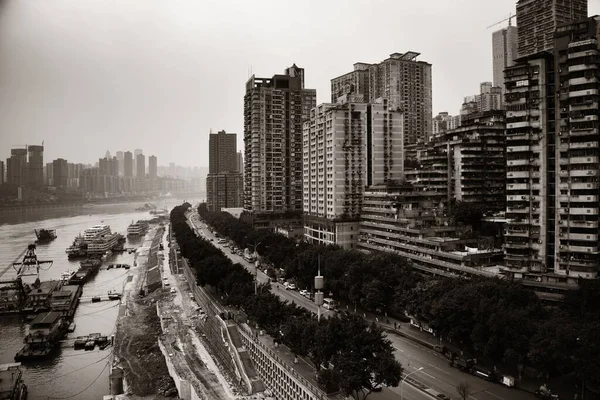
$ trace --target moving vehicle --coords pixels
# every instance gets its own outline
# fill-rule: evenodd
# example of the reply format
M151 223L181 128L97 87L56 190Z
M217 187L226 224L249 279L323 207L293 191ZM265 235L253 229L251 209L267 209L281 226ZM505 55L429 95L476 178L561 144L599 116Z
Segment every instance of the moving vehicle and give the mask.
M310 297L310 292L307 290L300 290L300 295L301 295L308 298Z
M294 283L290 283L286 282L284 285L285 289L288 290L295 290L297 289L295 284Z
M323 307L326 309L331 310L335 310L337 306L337 304L334 299L328 298L324 298L323 301Z

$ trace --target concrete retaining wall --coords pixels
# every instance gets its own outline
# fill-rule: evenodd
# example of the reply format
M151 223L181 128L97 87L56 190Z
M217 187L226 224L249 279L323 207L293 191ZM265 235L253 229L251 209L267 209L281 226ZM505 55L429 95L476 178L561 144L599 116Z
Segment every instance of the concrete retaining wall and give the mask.
M179 397L183 400L203 400L196 392L192 386L189 381L180 377L171 361L164 345L163 344L160 338L158 340L158 344L161 351L165 360L169 373L169 374L174 381L177 388Z

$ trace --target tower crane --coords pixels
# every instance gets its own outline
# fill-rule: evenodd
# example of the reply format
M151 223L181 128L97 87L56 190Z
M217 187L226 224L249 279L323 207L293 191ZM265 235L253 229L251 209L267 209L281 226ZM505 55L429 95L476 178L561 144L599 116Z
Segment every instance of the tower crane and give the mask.
M508 20L508 25L509 27L512 26L512 18L516 17L517 16L511 13L510 13L508 18L506 18L491 25L486 28L487 29L491 28L504 22Z

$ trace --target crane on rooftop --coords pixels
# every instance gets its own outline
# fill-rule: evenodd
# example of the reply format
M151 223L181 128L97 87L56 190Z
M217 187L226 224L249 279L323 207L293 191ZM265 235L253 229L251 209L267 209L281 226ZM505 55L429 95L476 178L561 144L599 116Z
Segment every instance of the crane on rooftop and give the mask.
M509 27L512 26L512 18L516 17L517 16L511 13L510 13L508 18L506 18L491 25L486 28L487 29L491 28L504 22L508 20L508 25Z

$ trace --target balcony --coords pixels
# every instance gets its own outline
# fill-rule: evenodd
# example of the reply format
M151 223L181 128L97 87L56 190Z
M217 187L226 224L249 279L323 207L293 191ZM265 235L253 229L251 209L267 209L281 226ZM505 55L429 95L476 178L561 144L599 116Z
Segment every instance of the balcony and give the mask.
M512 184L508 183L506 187L507 187L507 190L528 190L530 189L530 185L528 183L524 183Z
M584 228L597 228L598 226L598 221L591 221L571 220L559 220L559 225L562 227Z
M584 89L586 90L581 90L569 92L569 98L581 97L583 96L598 95L598 89Z
M593 70L598 68L599 67L595 64L576 64L578 65L573 65L568 67L568 72L573 72L589 70Z
M530 176L530 172L528 171L510 171L506 173L507 179L511 179L511 178L515 179L520 178L529 178Z
M589 49L591 50L575 51L568 54L568 59L573 59L588 56L593 56L598 54L598 51L593 49ZM571 49L575 50L577 49L573 48Z
M507 123L506 125L506 129L518 129L523 128L530 127L530 122L528 121L520 121L518 122Z
M593 77L588 78L586 77L581 77L579 78L569 79L569 86L574 85L578 85L592 83L596 83L598 82L597 78Z
M597 215L598 213L598 208L564 208L560 207L560 213L563 214L563 213L567 213L571 215Z
M595 156L585 156L581 157L570 157L567 161L566 159L561 159L559 163L563 164L563 160L565 161L565 164L596 164L600 162L599 157Z
M567 171L569 176L574 177L584 177L595 176L597 175L597 171L591 170L570 170L572 171Z
M507 152L511 153L512 152L529 152L531 149L532 148L528 145L524 145L526 146L511 146L507 147Z
M530 248L530 244L526 242L520 243L515 243L505 242L504 247L507 249L526 249Z
M598 235L596 234L573 233L571 233L565 234L561 233L559 235L560 238L565 239L583 241L588 241L597 242L598 240Z
M577 183L573 183L567 184L569 183L565 184L572 189L576 190L597 189L598 189L599 185L598 182L575 182Z
M559 247L559 251L561 252L572 251L570 252L586 253L597 254L598 252L598 247L596 246L582 246L564 245L560 245Z
M505 237L529 237L529 231L527 230L521 230L507 229L505 232Z

